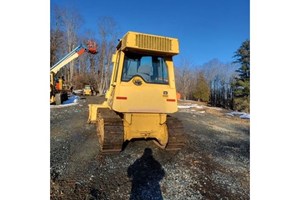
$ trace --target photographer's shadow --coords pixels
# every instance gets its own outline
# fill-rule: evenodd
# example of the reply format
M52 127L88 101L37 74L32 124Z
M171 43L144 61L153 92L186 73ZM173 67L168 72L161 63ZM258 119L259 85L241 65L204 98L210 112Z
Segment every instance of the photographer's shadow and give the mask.
M130 200L135 200L139 199L146 200L150 199L161 200L163 199L159 183L163 178L165 174L164 170L159 162L155 160L152 154L152 150L149 148L145 148L144 152L141 158L137 159L133 164L129 166L127 172L128 176L131 180L132 184Z

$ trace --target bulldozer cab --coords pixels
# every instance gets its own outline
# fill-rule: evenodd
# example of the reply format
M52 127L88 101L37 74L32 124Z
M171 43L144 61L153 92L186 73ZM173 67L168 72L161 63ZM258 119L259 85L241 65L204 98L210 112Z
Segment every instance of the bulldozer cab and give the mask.
M128 32L119 43L116 54L113 58L114 65L111 82L111 86L106 96L109 106L114 110L118 112L158 113L173 113L177 111L177 103L173 61L171 56L178 54L179 52L177 39L158 36L133 32Z

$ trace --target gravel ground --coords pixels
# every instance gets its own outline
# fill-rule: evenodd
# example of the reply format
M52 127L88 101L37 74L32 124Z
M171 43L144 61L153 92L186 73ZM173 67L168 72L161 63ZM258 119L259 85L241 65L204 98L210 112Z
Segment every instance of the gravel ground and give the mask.
M167 152L158 148L151 140L138 140L128 143L124 151L115 155L102 155L99 151L99 147L95 125L86 123L88 116L88 103L99 103L103 101L102 97L93 96L81 98L76 105L56 108L52 106L50 119L51 131L51 152L50 161L51 167L50 171L51 175L51 199L144 199L164 199L168 200L181 199L250 199L250 124L249 120L226 115L227 110L212 109L206 108L201 110L181 109L174 115L182 121L185 129L186 139L186 146L177 152Z

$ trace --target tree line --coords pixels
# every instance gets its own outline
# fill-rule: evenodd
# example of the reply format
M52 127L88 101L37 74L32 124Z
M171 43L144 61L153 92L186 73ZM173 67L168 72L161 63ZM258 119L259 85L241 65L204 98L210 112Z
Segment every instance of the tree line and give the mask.
M230 63L223 63L217 59L214 59L200 66L193 66L187 59L182 59L181 63L176 68L176 84L177 90L181 95L182 99L186 100L188 99L206 102L212 106L221 107L241 111L250 112L250 41L247 40L242 43L233 56L234 60Z
M109 86L112 65L111 58L115 50L116 42L120 35L118 26L112 17L102 17L98 19L96 34L90 30L83 30L84 34L79 34L83 27L83 19L76 10L55 6L51 9L50 60L50 67L52 66L68 53L80 44L87 44L87 41L93 39L97 44L99 52L95 55L85 53L78 58L71 62L58 73L57 76L64 76L65 84L70 87L79 88L83 88L85 84L91 84L97 89L100 95L105 93ZM229 63L221 63L218 59L214 59L200 66L194 66L186 59L182 59L181 63L175 68L177 90L185 101L186 99L203 101L213 106L222 107L242 111L250 112L250 41L246 39L235 53L233 62Z
M52 25L50 31L50 67L52 66L67 54L81 44L86 45L89 40L95 41L97 45L98 53L94 55L86 53L81 55L80 57L72 61L58 72L57 77L64 76L64 82L67 87L83 88L85 84L91 84L98 90L99 94L103 94L108 89L112 63L111 58L115 50L115 45L119 35L117 23L110 17L102 17L98 18L97 29L97 33L94 33L90 30L84 30L84 34L78 34L82 31L83 19L75 9L67 9L63 7L54 6L51 12L51 23Z

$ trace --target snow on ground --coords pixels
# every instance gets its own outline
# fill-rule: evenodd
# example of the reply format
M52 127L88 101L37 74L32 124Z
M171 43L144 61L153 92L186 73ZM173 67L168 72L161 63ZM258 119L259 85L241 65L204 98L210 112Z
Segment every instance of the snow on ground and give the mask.
M179 109L190 109L191 112L195 112L196 111L195 108L200 109L212 109L221 111L222 109L223 108L213 107L209 107L204 105L200 105L189 103L180 103L178 106ZM233 117L235 116L239 116L242 119L250 119L250 115L249 113L234 111L230 112L225 114ZM205 111L200 111L201 113L205 113Z
M80 97L75 95L70 95L72 96L69 96L67 101L64 101L63 104L59 105L50 105L50 108L58 108L63 107L77 105L78 103L78 99L79 101Z
M70 95L72 96L68 97L68 100L63 102L64 105L72 103L77 103L80 98L81 97L74 95Z
M73 90L73 93L77 95L83 94L83 89L76 89L78 90Z
M177 105L178 108L183 110L185 112L192 112L196 114L198 113L202 114L205 113L204 106L205 108L205 106L189 103L179 103L178 107Z
M242 119L250 119L250 114L243 112L233 111L229 113L226 113L227 115L232 116L238 116Z
M200 106L196 104L191 104L189 105L178 105L178 108L184 109L195 108L202 109L205 107L203 106L200 105Z
M250 114L244 113L246 114L241 115L240 118L245 119L250 119Z

